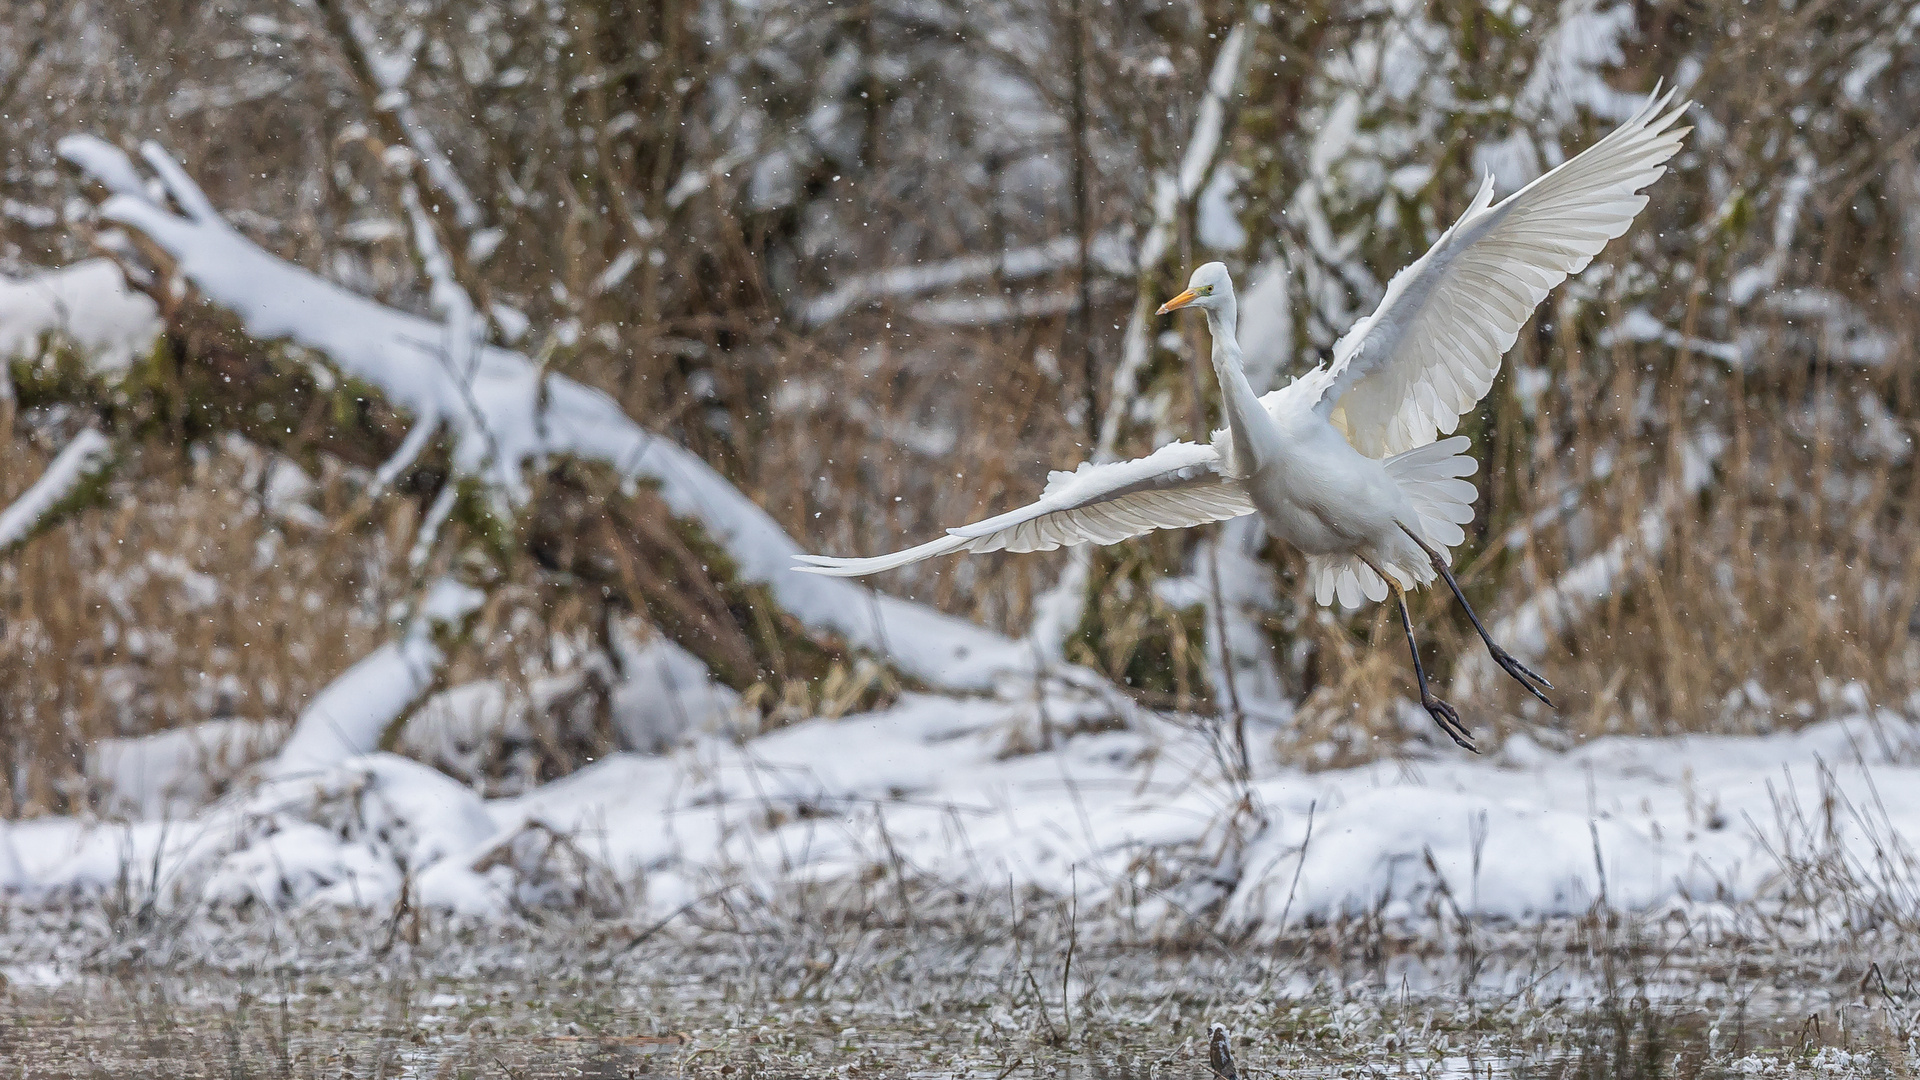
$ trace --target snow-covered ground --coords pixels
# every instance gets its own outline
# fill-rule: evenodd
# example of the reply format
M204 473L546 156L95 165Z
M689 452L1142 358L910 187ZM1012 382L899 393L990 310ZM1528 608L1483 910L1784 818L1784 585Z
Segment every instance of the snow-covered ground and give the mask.
M1520 734L1488 760L1433 747L1423 718L1367 767L1309 772L1271 758L1272 736L1292 706L1259 692L1252 781L1235 784L1201 722L1146 713L1095 673L1059 663L1057 643L1078 618L1057 618L1025 640L993 633L922 604L788 571L799 544L700 457L643 428L610 398L511 349L482 343L460 317L441 322L383 307L264 251L226 223L184 171L155 145L143 151L151 183L111 144L75 136L62 153L110 191L101 219L139 233L175 260L180 276L263 340L292 340L383 393L419 425L372 485L390 485L438 430L450 435L455 469L486 484L509 515L526 500L523 467L562 454L614 466L627 481L651 483L806 627L841 639L927 688L874 713L805 720L764 734L692 656L659 641L636 646L610 699L625 752L513 797L484 799L464 762L484 740L523 722L526 702L505 682L460 685L419 703L445 671L444 646L484 597L450 579L431 583L392 639L341 674L287 729L229 721L92 747L91 771L125 821L50 817L0 824L0 888L35 899L132 889L179 911L206 905L392 912L399 901L494 919L546 904L667 915L727 888L772 895L798 884L911 880L972 893L1032 887L1152 924L1195 921L1263 936L1300 922L1367 912L1408 919L1439 909L1514 920L1613 908L1708 910L1789 895L1814 876L1832 903L1818 917L1852 921L1913 907L1920 876L1905 837L1920 835L1920 726L1855 694L1839 719L1768 737L1610 738L1558 753ZM122 367L154 332L152 311L95 263L0 287L0 352L57 331ZM107 450L104 436L83 434L0 520L0 546L27 535ZM1617 590L1629 554L1657 549L1666 534L1646 525L1565 578L1552 611ZM909 293L987 265L963 260L932 272L863 278L817 303L829 314L876 292ZM1502 633L1540 648L1548 616L1522 608ZM68 323L83 300L112 297L94 339ZM1235 581L1263 582L1244 535L1230 535ZM1212 150L1188 158L1172 192L1198 193ZM1164 583L1182 604L1241 596ZM1057 245L1020 255L1041 267L1070 254ZM1121 371L1147 356L1140 328ZM1217 75L1241 62L1231 44Z
M971 892L1029 886L1152 923L1194 921L1266 935L1303 921L1367 912L1406 918L1437 909L1516 919L1587 911L1597 902L1624 909L1733 904L1786 895L1817 874L1836 921L1912 907L1920 879L1905 837L1920 835L1920 727L1901 713L1869 708L1864 695L1831 695L1848 717L1769 737L1610 738L1561 754L1516 735L1490 760L1426 749L1424 718L1409 723L1416 739L1362 768L1308 772L1273 760L1270 736L1287 712L1257 710L1254 781L1235 786L1200 721L1147 713L1091 672L1053 663L1036 679L1033 643L1005 638L913 603L786 572L794 540L695 457L647 433L590 389L556 379L573 443L546 443L528 393L494 395L462 414L455 373L405 343L439 329L305 276L227 230L170 160L152 148L147 161L200 218L170 216L126 183L116 211L174 247L187 274L270 336L292 336L383 387L432 423L468 424L508 458L565 452L620 461L657 481L810 622L872 636L889 660L939 692L906 695L881 712L805 721L750 739L760 722L691 655L659 638L625 642L610 700L621 743L634 748L535 789L488 801L479 793L486 742L525 727L529 698L503 682L457 685L422 702L444 660L438 634L462 623L481 595L448 580L430 587L394 639L342 673L290 726L228 720L90 747L89 772L114 820L46 817L0 825L0 888L34 899L134 887L179 910L203 904L390 911L402 892L416 904L490 918L548 904L666 915L725 888L772 895L795 884L905 879ZM153 318L99 263L0 287L0 319L22 343L105 298L104 338L75 341L110 365L138 352ZM86 431L6 513L0 536L25 535L106 442ZM537 375L526 356L492 348L470 378L530 386ZM97 176L133 172L132 162L100 143L69 143ZM353 340L306 308L355 312ZM373 752L398 722L397 753ZM297 294L318 300L274 309L273 298Z
M308 772L284 772L190 817L119 824L46 817L7 826L0 864L27 895L156 880L165 904L259 902L281 910L332 904L389 912L403 886L424 906L502 917L525 905L596 901L664 915L725 885L770 894L797 882L850 882L898 874L967 891L1032 886L1144 919L1185 919L1211 905L1224 926L1270 935L1289 924L1369 911L1414 918L1439 901L1466 913L1517 919L1588 911L1596 901L1631 910L1735 904L1782 895L1801 866L1848 874L1864 894L1897 901L1920 884L1906 837L1920 835L1920 726L1884 710L1767 737L1608 738L1556 754L1519 735L1489 760L1449 752L1321 772L1261 765L1246 813L1200 734L1152 717L1113 731L1097 699L1062 691L1037 700L908 695L881 712L800 723L749 741L707 734L669 755L617 754L518 797L485 801L444 774L393 753L366 754ZM428 716L464 700L484 710L489 695L454 690Z

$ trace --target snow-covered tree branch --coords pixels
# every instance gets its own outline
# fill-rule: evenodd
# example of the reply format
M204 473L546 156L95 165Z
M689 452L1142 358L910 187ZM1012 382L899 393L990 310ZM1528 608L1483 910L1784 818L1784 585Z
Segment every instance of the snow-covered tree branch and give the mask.
M644 431L603 395L560 375L544 375L524 354L477 344L472 365L450 363L446 327L359 298L261 250L224 222L191 179L154 143L142 151L182 210L178 215L130 184L132 165L117 149L76 136L63 144L64 153L114 194L99 209L103 220L134 231L212 304L231 312L254 341L286 340L319 353L339 376L379 391L387 403L423 424L442 424L450 434L452 479L472 478L485 496L484 509L510 519L533 494L526 470L560 456L603 466L616 484L647 483L675 515L700 524L747 590L764 589L758 602L776 604L774 619L790 614L809 632L843 638L936 685L985 688L997 674L1030 666L1019 646L915 604L886 597L871 601L852 585L782 573L798 546L758 508L688 452ZM738 653L726 669L748 682L757 673L740 669ZM734 599L755 602L751 590Z
M0 509L0 554L5 554L63 516L87 505L99 496L113 465L114 453L111 442L95 428L86 428L67 443L49 464L38 480L9 505Z

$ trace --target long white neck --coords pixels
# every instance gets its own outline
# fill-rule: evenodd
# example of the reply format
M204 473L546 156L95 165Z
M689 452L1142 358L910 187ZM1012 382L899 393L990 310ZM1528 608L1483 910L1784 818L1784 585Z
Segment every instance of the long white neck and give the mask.
M1281 449L1279 432L1271 417L1262 406L1245 374L1236 335L1237 311L1234 298L1229 291L1218 306L1208 306L1205 310L1212 342L1212 362L1222 390L1223 409L1232 440L1235 470L1245 476L1277 459Z

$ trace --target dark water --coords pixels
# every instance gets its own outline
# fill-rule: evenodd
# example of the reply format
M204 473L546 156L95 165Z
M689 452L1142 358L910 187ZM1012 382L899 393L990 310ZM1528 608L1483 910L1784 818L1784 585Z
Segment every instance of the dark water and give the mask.
M728 975L649 970L618 979L422 979L355 973L327 977L96 975L56 980L50 972L14 969L0 997L0 1077L426 1077L1046 1077L1135 1078L1208 1076L1207 1025L1226 1022L1241 1077L1535 1077L1589 1080L1716 1077L1912 1077L1914 1061L1904 1014L1866 998L1811 994L1804 1005L1757 1007L1750 998L1654 1005L1632 994L1572 996L1413 990L1410 983L1357 989L1183 988L1179 980L1076 987L1071 1009L1034 979L1001 995L917 995L903 991L912 971L838 972L798 991L767 992L727 982Z

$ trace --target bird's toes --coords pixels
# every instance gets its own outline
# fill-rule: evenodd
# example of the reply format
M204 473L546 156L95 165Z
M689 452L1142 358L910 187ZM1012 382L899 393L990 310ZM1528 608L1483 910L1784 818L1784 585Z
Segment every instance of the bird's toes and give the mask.
M1524 688L1535 698L1550 709L1556 708L1552 700L1538 687L1529 681L1520 680Z
M1459 746L1478 755L1478 750L1471 740L1471 734L1461 721L1457 712L1450 704L1436 697L1429 695L1423 700L1423 705L1434 719L1437 725Z
M1542 691L1554 689L1553 684L1544 677L1535 672L1505 650L1493 646L1489 642L1489 653L1499 666L1511 677L1518 682L1531 694L1550 708L1555 707Z
M1555 689L1554 685L1546 678L1526 666L1515 658L1509 657L1514 666L1524 676L1526 680L1535 684L1541 688L1550 690Z
M1552 684L1511 657L1507 657L1501 660L1501 666L1534 697L1550 709L1556 708L1553 702L1547 697L1542 688L1553 689Z

